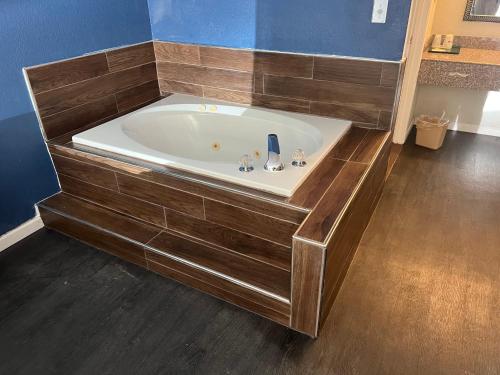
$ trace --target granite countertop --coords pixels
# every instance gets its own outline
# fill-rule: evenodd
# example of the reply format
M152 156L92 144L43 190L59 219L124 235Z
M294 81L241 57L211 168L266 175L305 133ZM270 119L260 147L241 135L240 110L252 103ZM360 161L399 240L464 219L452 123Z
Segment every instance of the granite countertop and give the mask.
M477 49L469 48L461 48L460 54L456 55L452 54L436 53L424 52L422 59L424 60L435 61L449 62L464 63L472 64L491 65L500 66L500 51L496 50Z

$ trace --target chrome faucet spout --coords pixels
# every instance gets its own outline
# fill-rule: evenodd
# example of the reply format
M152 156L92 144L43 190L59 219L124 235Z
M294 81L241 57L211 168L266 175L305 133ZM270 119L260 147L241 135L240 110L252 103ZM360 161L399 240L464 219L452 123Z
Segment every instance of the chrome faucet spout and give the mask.
M268 158L263 168L267 171L276 172L284 170L284 165L281 161L280 154L280 148L277 134L268 134Z

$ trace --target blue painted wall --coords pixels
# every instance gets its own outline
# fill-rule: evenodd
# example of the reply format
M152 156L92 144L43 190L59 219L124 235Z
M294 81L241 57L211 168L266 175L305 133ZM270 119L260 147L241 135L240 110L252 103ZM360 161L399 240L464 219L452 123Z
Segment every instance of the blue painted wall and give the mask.
M105 0L0 0L0 235L34 216L34 203L58 191L57 181L37 123L24 81L21 68L71 57L98 50L155 39L232 47L355 56L397 60L401 58L411 0L390 0L387 24L374 24L370 23L373 0Z
M386 24L371 24L373 0L185 0L148 0L149 4L153 38L161 40L244 48L251 48L295 52L329 54L375 58L391 60L399 60L402 55L411 0L389 0L388 18Z
M22 74L22 67L63 59L102 49L151 40L151 32L148 9L146 0L0 0L0 214L0 235L34 216L34 203L57 191L58 187L52 165L44 144Z

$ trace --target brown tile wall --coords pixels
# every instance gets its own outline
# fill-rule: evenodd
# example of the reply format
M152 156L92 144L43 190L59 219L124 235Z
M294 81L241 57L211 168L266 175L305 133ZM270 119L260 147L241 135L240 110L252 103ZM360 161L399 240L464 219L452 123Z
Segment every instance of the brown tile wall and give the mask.
M289 275L291 263L291 242L293 233L297 230L299 224L286 219L300 220L298 216L290 217L288 210L280 213L277 209L269 215L275 206L271 204L264 211L264 207L253 207L259 211L250 210L243 197L226 198L223 193L217 201L209 194L199 195L168 185L147 180L147 176L136 176L128 174L126 170L106 168L93 164L91 160L84 161L56 153L52 154L63 192L122 214L134 219L158 226L203 242L208 246L227 251L245 259L251 259L255 269L265 269L270 276L274 274L289 282ZM306 215L301 213L302 218Z
M157 76L153 43L149 42L142 44L118 49L26 69L27 74L41 120L46 139L49 140L89 125L104 122L157 99L160 97Z
M61 135L104 122L159 99L161 93L183 93L215 99L277 109L345 119L355 122L357 126L387 130L391 127L400 67L400 63L393 63L329 57L253 51L161 42L148 42L142 44L108 51L26 69L46 139L51 140Z
M391 127L402 69L401 64L338 58L249 51L156 42L114 50L34 68L27 71L47 139L60 180L63 192L51 200L51 206L44 219L53 227L157 272L175 278L282 323L288 325L289 303L243 287L229 294L230 285L222 285L223 280L173 261L172 254L288 299L292 290L295 295L307 295L313 308L304 310L297 301L292 307L291 326L314 337L318 329L319 298L322 285L326 285L321 314L326 316L353 254L352 249L363 229L380 191L371 187L381 187L387 159L376 156L381 146L389 138L389 133L353 127L291 198L285 199L251 191L193 181L145 167L80 151L61 141L68 133L103 122L158 99L161 93L177 92L272 108L348 119L363 127L387 130ZM360 209L355 215L343 215L344 210L366 171L370 169L375 157L379 158L377 173L362 181L369 210ZM309 251L299 252L301 246L292 246L295 241L322 250L311 259ZM331 231L336 222L345 216L351 221L347 229ZM322 263L326 265L325 279L314 280L307 275L317 275ZM132 240L132 244L103 232L98 227ZM346 251L331 251L331 242ZM154 248L142 248L136 244L147 243ZM76 218L77 224L68 223L68 218ZM351 228L360 228L350 237ZM92 225L83 225L90 217Z
M390 143L388 132L352 127L290 199L255 194L248 191L231 191L207 185L203 182L185 181L182 177L161 172L144 165L130 164L126 161L75 149L72 144L49 144L63 192L41 203L53 214L44 213L44 221L50 227L86 241L111 253L203 290L313 336L317 335L320 309L322 319L326 316L340 286L353 254L382 188L388 159L381 157L383 146ZM171 256L182 258L200 266L211 269L284 298L277 299L244 287L238 288L238 298L228 292L234 285L206 272L173 260ZM106 246L107 234L101 235L99 227L140 243L148 243L145 253L139 247L111 238ZM191 281L206 278L208 285L193 285ZM88 223L92 227L71 224L73 220ZM349 202L355 193L353 203L362 200L361 206ZM340 218L339 227L331 231ZM322 263L326 266L323 276Z
M177 233L133 219L118 212L85 201L65 193L60 193L47 199L39 204L40 213L45 225L50 228L80 240L113 255L185 284L199 289L285 325L288 325L290 310L288 302L268 295L215 274L204 271L193 264L210 267L225 274L284 295L289 294L290 274L283 270L275 271L272 267L228 251L220 247L213 247ZM178 256L193 263L189 264L179 261Z
M358 126L386 130L390 129L392 122L392 114L396 98L400 64L383 62L319 56L264 52L180 44L154 41L160 89L162 93L183 93L215 99L303 113L308 113L351 120Z

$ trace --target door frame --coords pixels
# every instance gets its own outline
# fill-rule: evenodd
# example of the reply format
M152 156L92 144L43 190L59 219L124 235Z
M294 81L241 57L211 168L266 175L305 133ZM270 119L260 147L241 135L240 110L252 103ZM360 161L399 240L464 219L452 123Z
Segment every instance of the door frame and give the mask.
M403 55L403 60L405 63L405 70L401 89L400 100L398 106L393 138L393 143L402 144L405 142L413 124L413 110L421 59L426 43L427 39L430 35L436 2L436 0L413 0L411 7Z

